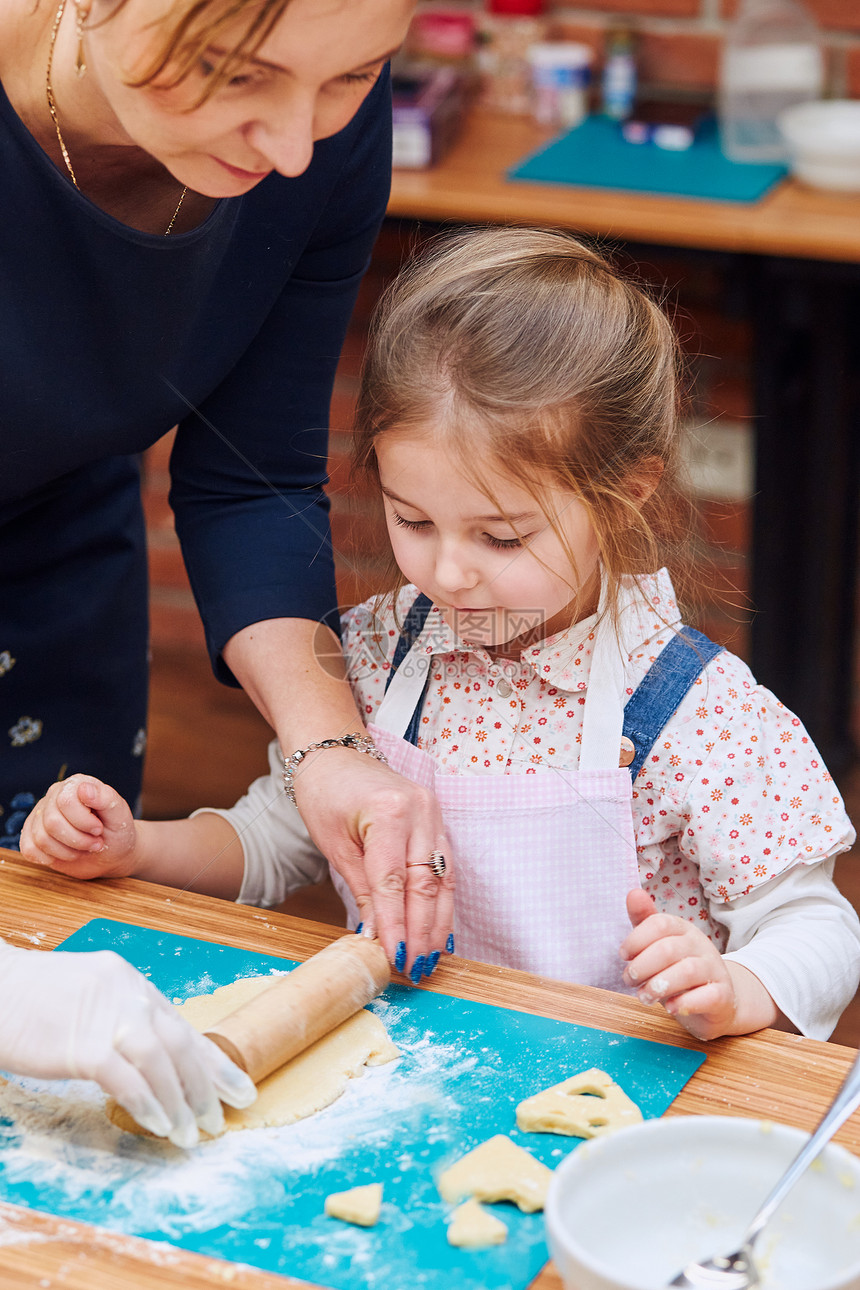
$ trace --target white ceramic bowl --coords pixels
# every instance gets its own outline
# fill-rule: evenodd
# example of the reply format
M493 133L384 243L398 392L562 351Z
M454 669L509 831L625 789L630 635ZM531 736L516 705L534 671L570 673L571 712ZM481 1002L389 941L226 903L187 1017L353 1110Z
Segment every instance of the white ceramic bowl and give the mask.
M785 110L778 118L778 125L787 146L792 170L796 177L811 186L846 192L860 191L860 100L823 100L800 104Z
M687 1262L734 1251L758 1208L808 1136L797 1129L750 1119L706 1116L650 1120L578 1146L556 1169L545 1208L549 1247L567 1290L661 1290ZM832 1143L794 1187L760 1237L755 1250L766 1289L773 1290L858 1290L860 1286L860 1159Z

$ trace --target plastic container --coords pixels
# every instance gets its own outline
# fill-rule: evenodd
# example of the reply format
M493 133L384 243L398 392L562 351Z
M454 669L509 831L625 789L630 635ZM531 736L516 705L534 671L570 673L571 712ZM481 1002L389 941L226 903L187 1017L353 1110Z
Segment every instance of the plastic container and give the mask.
M487 7L489 13L517 16L534 16L542 14L545 8L544 0L489 0Z
M601 91L601 104L603 113L614 120L625 121L632 115L635 103L637 83L634 36L629 27L616 26L610 28L607 34Z
M573 42L558 42L535 43L527 52L532 74L533 114L538 123L557 128L571 128L581 123L588 111L588 92L591 75L592 51L589 46Z
M408 57L413 60L455 65L468 63L474 57L476 20L471 12L457 9L434 8L417 13L410 27L407 48Z
M796 104L821 98L824 82L824 64L817 27L798 0L742 0L738 14L726 38L721 59L718 111L722 149L729 158L740 162L785 161L787 147L776 123L781 112Z
M486 107L496 111L525 116L530 115L532 104L531 71L527 56L530 47L546 38L547 25L545 17L537 16L485 13L479 18L477 37L477 64L480 81L480 101Z
M811 186L841 192L860 192L860 100L830 100L796 105L783 113L779 119L779 127L787 143L792 171L799 180Z

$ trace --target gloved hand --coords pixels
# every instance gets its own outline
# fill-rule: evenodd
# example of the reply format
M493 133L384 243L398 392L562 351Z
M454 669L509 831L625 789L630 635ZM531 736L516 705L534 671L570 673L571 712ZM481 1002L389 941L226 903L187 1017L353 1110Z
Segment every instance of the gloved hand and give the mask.
M217 1046L193 1029L143 975L114 952L47 952L19 949L0 941L0 1069L37 1078L94 1079L125 1108L141 1126L185 1149L197 1144L199 1127L214 1135L224 1126L221 1100L235 1107L246 1107L256 1098L256 1086Z

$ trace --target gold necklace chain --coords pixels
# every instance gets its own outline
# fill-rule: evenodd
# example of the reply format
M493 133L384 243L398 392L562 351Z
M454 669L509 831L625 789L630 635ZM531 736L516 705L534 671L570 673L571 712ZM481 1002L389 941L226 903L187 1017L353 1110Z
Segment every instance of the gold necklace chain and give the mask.
M61 0L55 16L51 33L48 62L46 72L46 95L49 111L53 122L61 152L68 172L74 186L79 187L68 151L62 135L54 98L51 76L55 44L59 27L65 8L66 0ZM165 237L170 234L188 190L184 185L175 209L164 234Z

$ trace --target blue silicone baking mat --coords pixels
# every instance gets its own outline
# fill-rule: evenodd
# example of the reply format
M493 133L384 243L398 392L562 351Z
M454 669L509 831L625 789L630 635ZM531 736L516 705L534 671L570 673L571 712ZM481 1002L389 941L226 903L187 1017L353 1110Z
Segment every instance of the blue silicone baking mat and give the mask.
M605 117L595 115L517 163L508 173L509 179L635 191L700 199L744 203L757 202L787 171L779 164L739 163L731 161L720 150L716 124L708 120L698 128L694 144L686 151L674 152L659 148L652 143L632 144L625 140L617 124Z
M103 1115L103 1094L86 1082L46 1083L14 1077L0 1087L0 1199L22 1205L342 1290L371 1287L395 1290L524 1290L547 1260L542 1214L525 1215L509 1204L493 1207L510 1229L507 1244L474 1253L447 1244L445 1219L451 1208L441 1201L434 1181L442 1169L490 1135L505 1132L553 1168L580 1140L517 1132L514 1108L524 1097L594 1065L611 1074L651 1118L663 1113L704 1059L700 1053L396 985L371 1005L402 1052L402 1058L351 1081L341 1099L313 1118L282 1128L229 1133L188 1152L119 1132ZM59 948L77 951L115 949L176 1002L243 977L288 970L292 961L106 920L86 924ZM323 1215L324 1196L368 1181L384 1182L384 1202L379 1225L369 1229L350 1226Z

